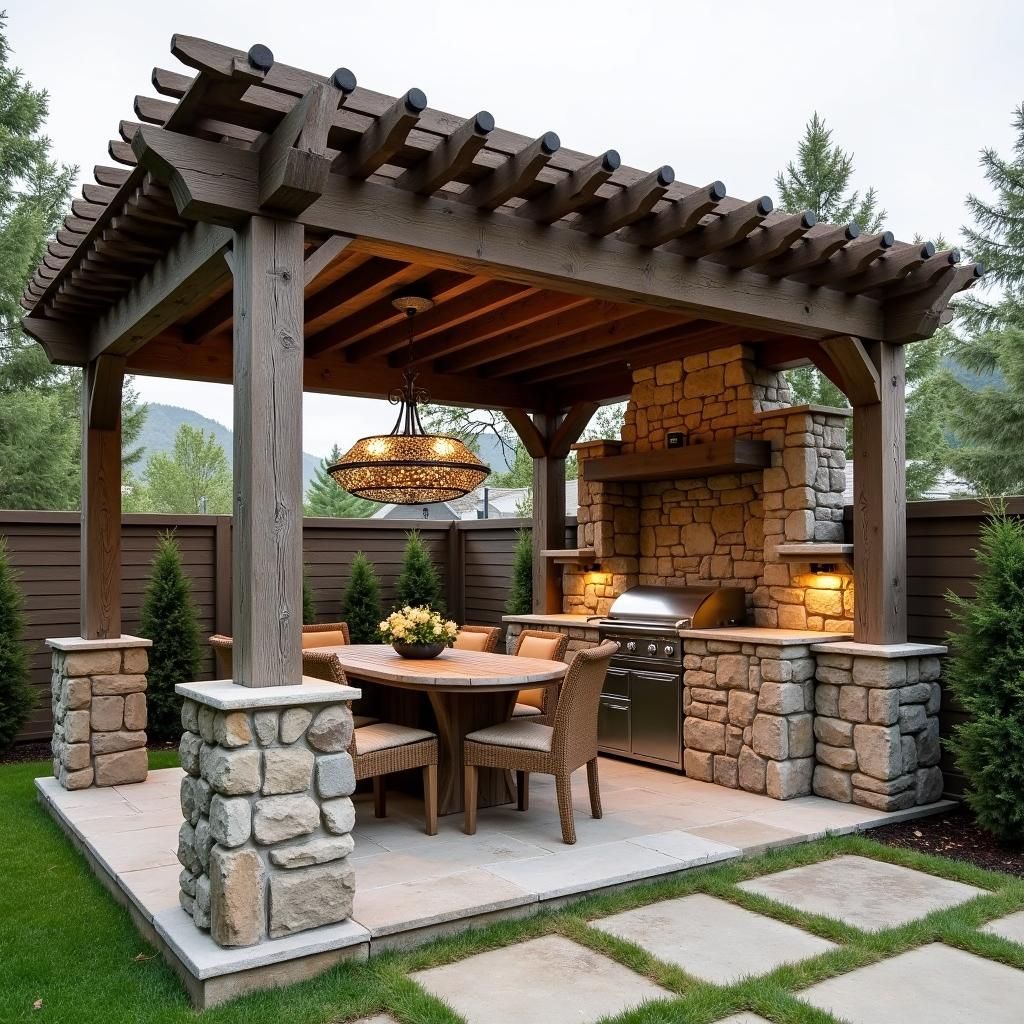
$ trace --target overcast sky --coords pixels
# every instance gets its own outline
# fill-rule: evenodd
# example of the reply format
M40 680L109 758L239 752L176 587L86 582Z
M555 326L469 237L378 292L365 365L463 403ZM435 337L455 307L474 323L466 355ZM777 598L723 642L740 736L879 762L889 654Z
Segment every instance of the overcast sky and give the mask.
M34 84L50 90L49 131L58 160L78 164L86 181L95 163L111 163L105 149L121 118L131 119L135 93L152 94L149 76L154 65L182 70L168 50L176 30L245 49L257 41L269 45L279 60L327 74L340 64L352 69L363 86L395 95L417 85L434 107L464 115L488 108L502 127L531 136L556 130L565 146L591 153L616 147L626 163L644 169L671 163L679 180L699 185L720 177L735 197L775 196L774 176L791 156L813 109L825 116L839 143L856 154L856 187L876 186L896 237L959 237L967 191L985 191L978 167L978 150L989 145L1010 155L1012 109L1023 100L1024 5L1005 0L969 5L951 0L860 0L850 3L737 0L678 0L674 3L536 0L431 0L372 2L175 0L169 3L117 0L8 0L8 30L15 61ZM343 448L365 433L391 429L393 411L382 402L309 395L305 400L304 448L323 455L336 440ZM230 387L137 377L144 399L186 406L231 426Z

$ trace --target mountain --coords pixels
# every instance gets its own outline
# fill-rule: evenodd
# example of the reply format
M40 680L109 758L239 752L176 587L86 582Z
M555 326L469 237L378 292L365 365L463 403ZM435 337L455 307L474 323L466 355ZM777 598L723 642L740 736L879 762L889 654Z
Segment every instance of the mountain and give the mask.
M173 453L174 440L180 426L184 424L214 435L217 442L223 447L230 466L233 455L233 432L221 424L192 410L158 403L149 403L146 420L137 444L144 449L139 473L151 454L158 452ZM320 461L317 457L303 452L303 492L307 488Z

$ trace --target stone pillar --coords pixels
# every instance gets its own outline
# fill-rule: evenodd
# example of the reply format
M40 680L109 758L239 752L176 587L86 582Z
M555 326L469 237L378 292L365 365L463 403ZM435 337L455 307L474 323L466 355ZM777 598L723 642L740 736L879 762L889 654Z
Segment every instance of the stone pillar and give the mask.
M810 794L814 761L813 714L814 664L809 635L804 643L789 639L771 640L769 630L750 629L750 640L712 638L714 631L684 631L684 767L687 777L784 799Z
M940 656L948 650L943 646L919 644L874 645L843 642L814 645L817 661L814 792L821 796L887 811L898 810L939 800L943 791L943 779L940 767L939 714L941 701Z
M352 850L354 770L348 749L353 732L349 701L359 698L360 690L308 678L298 686L251 688L224 681L179 685L175 691L184 698L182 713L181 765L186 773L181 785L182 826L179 833L180 901L184 911L222 947L246 946L341 921L351 916L355 875L347 857Z
M64 788L74 790L97 786L112 786L146 781L148 766L145 729L147 722L146 689L150 639L122 636L116 639L87 640L77 637L46 639L52 653L51 700L53 719L53 774Z

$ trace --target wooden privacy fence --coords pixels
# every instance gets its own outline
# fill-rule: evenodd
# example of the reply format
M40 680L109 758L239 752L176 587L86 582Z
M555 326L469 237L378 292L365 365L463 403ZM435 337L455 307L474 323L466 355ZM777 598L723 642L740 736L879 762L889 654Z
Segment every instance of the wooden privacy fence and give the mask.
M419 529L441 574L451 615L458 620L498 626L508 592L517 530L531 525L528 520L508 519L443 523L424 521L307 519L304 523L304 555L320 621L337 617L353 554L362 549L378 569L385 607L394 601L406 532ZM12 564L19 574L26 599L27 633L33 681L41 689L36 711L22 735L25 740L49 737L49 658L44 638L79 634L79 518L77 513L0 512L0 534L8 538ZM987 508L981 501L961 500L911 503L908 507L908 595L910 640L942 643L951 625L945 594L972 595L977 567L973 553ZM127 515L123 517L122 567L124 630L129 633L138 630L140 609L159 533L173 528L191 581L203 633L231 632L231 517ZM945 733L963 716L947 693L942 718ZM1024 518L1024 497L1006 501L1009 513ZM951 792L963 787L951 764L944 764ZM204 647L203 677L212 674L212 659ZM567 546L574 546L574 520L567 520Z

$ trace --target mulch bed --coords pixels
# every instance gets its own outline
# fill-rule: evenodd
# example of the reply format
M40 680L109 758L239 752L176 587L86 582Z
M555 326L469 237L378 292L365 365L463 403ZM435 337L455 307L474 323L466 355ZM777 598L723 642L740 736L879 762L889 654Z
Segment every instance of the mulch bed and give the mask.
M872 829L865 835L886 845L937 855L970 863L980 868L998 871L1024 877L1024 846L1009 847L1002 845L989 833L979 827L968 807L961 807L944 815L914 820Z

